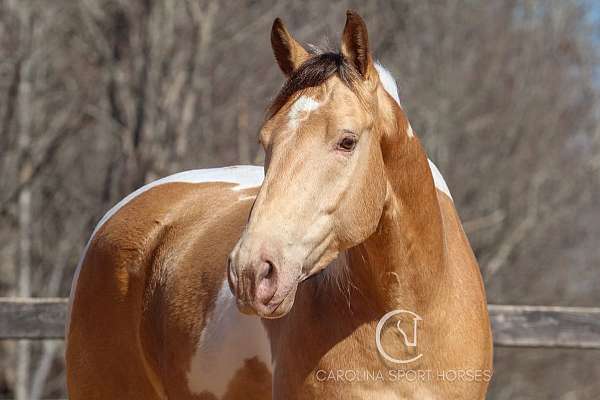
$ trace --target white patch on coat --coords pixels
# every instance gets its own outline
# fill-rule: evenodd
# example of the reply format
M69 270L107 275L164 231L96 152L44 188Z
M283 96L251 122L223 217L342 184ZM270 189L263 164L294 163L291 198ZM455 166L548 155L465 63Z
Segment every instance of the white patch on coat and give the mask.
M256 195L248 195L246 196L240 196L238 199L238 201L242 202L243 201L254 201L256 199Z
M199 394L205 391L209 392L220 398L224 395L229 384L238 370L244 365L245 360L257 357L271 370L271 362L270 343L265 329L259 317L241 314L237 309L235 299L230 290L226 279L222 285L217 297L214 308L209 316L205 327L196 346L187 375L188 387L191 393Z
M389 71L382 66L379 62L375 62L375 67L378 73L380 81L383 87L388 94L400 105L399 94L397 86L395 80Z
M382 66L379 62L375 62L375 67L378 73L380 81L384 89L397 103L401 107L399 96L399 92L395 80L389 71ZM408 125L406 131L408 138L414 138L414 133L412 128L409 122L407 121Z
M133 199L152 188L163 184L179 182L184 183L197 183L220 182L232 183L238 185L231 189L237 191L260 186L264 178L264 167L244 165L245 166L234 166L219 168L193 170L177 173L152 182L138 189L127 196L110 209L102 218L96 226L85 248L76 270L72 282L69 300L66 328L66 338L68 338L71 311L73 299L82 264L91 241L102 226L107 221L120 209Z
M407 132L407 134L409 138L413 138L414 137L414 133L411 125L409 124L411 123L408 123Z
M442 175L436 166L432 161L428 159L430 170L431 170L435 186L438 189L444 193L452 200L453 200L448 187Z
M291 107L288 116L288 124L292 129L296 129L301 121L307 118L310 113L320 107L320 103L314 99L308 96L303 95L296 100Z

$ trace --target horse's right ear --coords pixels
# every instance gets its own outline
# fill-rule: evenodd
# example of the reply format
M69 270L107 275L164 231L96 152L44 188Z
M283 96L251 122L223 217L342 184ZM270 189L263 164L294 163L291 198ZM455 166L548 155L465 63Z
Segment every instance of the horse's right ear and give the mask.
M295 70L305 61L309 58L308 52L292 37L283 24L280 18L276 18L273 24L271 32L271 43L274 54L278 64L281 69L286 76L290 77Z

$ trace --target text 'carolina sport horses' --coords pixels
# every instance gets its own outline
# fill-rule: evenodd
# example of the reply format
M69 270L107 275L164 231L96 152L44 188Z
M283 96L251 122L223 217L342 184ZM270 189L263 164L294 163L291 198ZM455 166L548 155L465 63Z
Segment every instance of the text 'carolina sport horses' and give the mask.
M348 11L339 53L303 49L277 18L272 26L271 41L276 61L288 79L269 109L259 137L267 155L264 168L245 166L183 172L152 183L133 193L108 212L95 229L73 280L66 352L69 399L484 399L491 373L492 343L484 290L479 269L442 176L428 159L400 104L393 77L370 56L366 25L358 14Z

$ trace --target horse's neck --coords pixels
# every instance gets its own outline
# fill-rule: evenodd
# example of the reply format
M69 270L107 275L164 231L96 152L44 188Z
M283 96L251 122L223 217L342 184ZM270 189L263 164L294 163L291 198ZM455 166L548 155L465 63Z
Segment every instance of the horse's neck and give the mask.
M403 153L391 151L385 158L385 166L388 179L388 192L383 213L377 229L365 242L342 253L337 260L319 275L303 284L301 289L307 292L305 297L312 300L304 306L322 309L321 298L326 298L328 308L332 307L340 318L345 314L352 320L360 313L366 318L382 315L389 311L400 309L426 314L430 306L435 306L435 300L445 294L444 283L447 277L446 265L447 257L442 216L428 160L417 139L413 138L402 144ZM401 147L396 144L395 149Z
M288 316L275 320L264 320L271 341L274 358L283 369L293 367L307 376L316 365L332 366L341 359L351 358L340 343L362 343L361 348L372 347L376 323L386 312L398 309L412 311L431 322L435 321L429 311L435 308L435 296L443 292L441 288L445 273L445 254L441 214L427 159L418 147L413 158L399 158L397 163L386 163L390 184L390 191L385 209L376 232L363 243L342 253L336 262L329 266L321 273L306 281L299 286L295 304ZM299 353L291 354L289 349L298 349L300 345L303 350ZM288 382L291 388L304 383L300 382ZM406 176L406 170L418 175ZM375 356L372 360L377 366L379 361ZM409 167L402 163L413 163Z
M329 266L321 273L306 281L299 286L295 304L288 316L275 320L265 320L276 359L285 360L289 355L285 349L305 345L313 338L320 338L302 353L305 368L313 368L325 353L350 336L357 335L353 340L372 342L372 332L367 334L359 329L375 329L375 322L389 311L400 309L414 312L431 322L435 320L430 314L439 303L436 296L444 296L443 284L445 277L446 256L441 215L435 189L426 156L421 151L413 160L402 159L411 166L387 163L391 191L377 231L363 243L342 253L336 262ZM408 170L420 176L405 176Z
M426 156L416 138L412 138L406 145L411 147L401 156L388 157L386 164L389 183L386 204L378 229L366 242L350 250L350 273L354 285L367 291L381 309L385 311L401 307L415 311L425 312L433 299L440 292L445 274L446 256L442 218L435 188Z

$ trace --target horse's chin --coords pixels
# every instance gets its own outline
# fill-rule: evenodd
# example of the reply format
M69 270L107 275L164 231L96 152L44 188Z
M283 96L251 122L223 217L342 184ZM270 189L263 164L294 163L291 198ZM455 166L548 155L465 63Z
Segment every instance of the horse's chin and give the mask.
M303 284L306 281L317 276L326 269L333 259L337 258L337 252L335 255L323 258L311 269L309 273L300 276L298 279L283 296L276 296L278 300L270 303L273 305L263 308L254 310L261 318L270 319L277 319L282 317L289 313L293 306L295 301L295 297L298 290L298 286Z
M266 305L253 309L259 317L267 319L277 319L282 317L289 313L293 306L295 301L295 298L299 282L297 282L285 293L279 296L277 296L278 300L273 301Z

